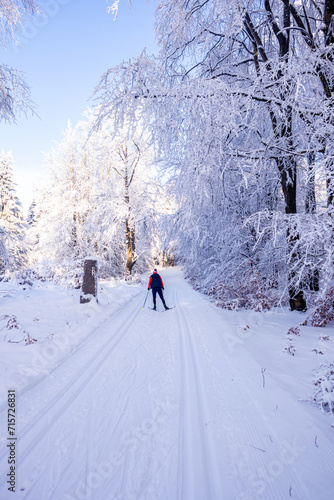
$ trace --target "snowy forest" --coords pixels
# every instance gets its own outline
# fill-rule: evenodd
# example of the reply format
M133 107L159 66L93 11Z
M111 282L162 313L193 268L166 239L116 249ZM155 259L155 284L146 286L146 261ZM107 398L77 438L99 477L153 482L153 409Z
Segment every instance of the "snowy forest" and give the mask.
M334 433L334 0L150 0L130 0L0 0L0 128L3 132L0 153L0 499L61 500L333 500ZM37 28L33 35L22 42L24 26ZM146 39L148 49L138 43Z
M164 0L156 3L156 35L160 50L157 57L144 52L138 57L106 71L92 92L91 105L80 122L67 127L62 140L46 156L47 180L36 188L35 198L25 221L12 182L13 157L3 150L0 160L1 231L0 266L3 281L16 272L33 272L80 287L83 259L90 254L98 258L101 277L130 277L151 268L155 261L180 263L194 287L208 294L222 307L269 308L282 302L299 311L306 311L308 298L317 292L323 297L329 293L333 276L333 228L334 206L333 148L334 36L334 2L270 0L196 1ZM1 69L1 121L12 122L20 112L34 112L27 84L16 70L3 65ZM1 41L3 45L13 38L22 16L32 14L38 7L33 0L1 3L2 15ZM118 1L109 8L117 17Z

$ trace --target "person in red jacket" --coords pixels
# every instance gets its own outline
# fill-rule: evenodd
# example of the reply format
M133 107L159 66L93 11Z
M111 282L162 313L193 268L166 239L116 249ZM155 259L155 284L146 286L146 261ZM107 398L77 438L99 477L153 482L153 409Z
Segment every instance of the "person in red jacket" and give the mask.
M150 276L148 286L148 290L152 289L153 301L154 306L153 309L156 310L156 294L158 293L159 296L162 301L163 304L165 309L167 310L169 309L166 305L162 291L163 289L164 291L164 286L163 281L161 277L157 272L157 269L154 269L153 274Z

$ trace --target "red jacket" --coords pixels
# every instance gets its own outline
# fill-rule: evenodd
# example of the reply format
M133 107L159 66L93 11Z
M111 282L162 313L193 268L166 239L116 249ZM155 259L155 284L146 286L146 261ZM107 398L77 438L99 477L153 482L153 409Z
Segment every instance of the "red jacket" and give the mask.
M164 288L164 286L163 281L161 277L157 272L152 272L154 273L150 276L148 285L148 289L153 288Z

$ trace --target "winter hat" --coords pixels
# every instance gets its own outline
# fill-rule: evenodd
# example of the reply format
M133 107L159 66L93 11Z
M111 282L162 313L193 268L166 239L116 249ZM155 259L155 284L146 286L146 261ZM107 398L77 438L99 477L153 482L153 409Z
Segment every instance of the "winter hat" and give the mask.
M153 269L155 270L153 272L157 273L157 269Z

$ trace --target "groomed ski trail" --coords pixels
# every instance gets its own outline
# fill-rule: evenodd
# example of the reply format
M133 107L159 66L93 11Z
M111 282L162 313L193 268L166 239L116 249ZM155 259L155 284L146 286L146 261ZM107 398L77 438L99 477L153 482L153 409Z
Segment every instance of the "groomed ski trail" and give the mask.
M158 315L147 308L142 310L142 295L138 296L119 313L108 318L57 368L33 386L17 394L17 412L18 432L17 455L18 468L15 498L33 500L238 500L254 499L275 500L326 500L332 498L334 447L322 433L312 412L296 401L270 377L270 366L266 373L266 388L262 387L261 366L247 353L247 341L233 343L233 329L224 319L224 312L216 309L205 297L191 289L178 269L167 269L162 272L166 286L165 295L167 304L177 306L168 314ZM14 497L7 489L6 476L8 455L3 438L0 460L0 498L6 500ZM7 415L4 409L0 416L4 423ZM319 445L314 445L315 434Z

